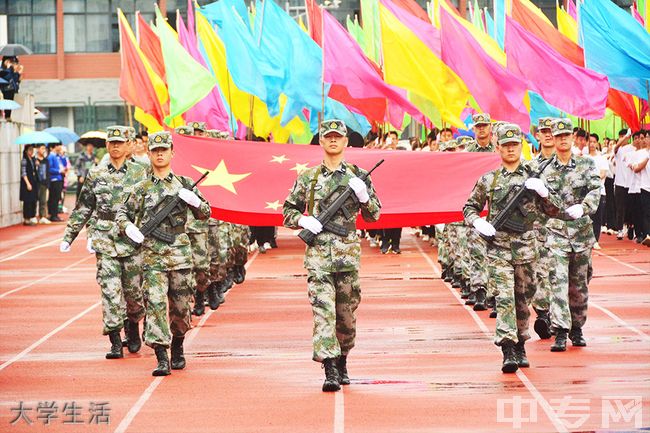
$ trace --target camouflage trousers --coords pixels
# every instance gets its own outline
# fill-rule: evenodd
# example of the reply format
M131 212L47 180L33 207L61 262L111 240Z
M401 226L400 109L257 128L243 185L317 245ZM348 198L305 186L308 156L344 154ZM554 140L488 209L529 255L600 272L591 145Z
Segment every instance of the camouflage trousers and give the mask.
M548 311L550 307L550 295L551 289L550 274L550 270L555 266L554 261L554 257L547 248L544 247L544 241L540 239L538 251L539 258L535 266L535 281L536 289L535 294L532 300L532 305L535 310L539 310Z
M497 288L496 300L497 316L494 343L500 346L506 339L513 342L524 341L530 338L529 327L529 321L530 313L528 305L535 289L534 281L535 277L534 263L515 264L488 251L489 275L490 280Z
M96 253L97 269L96 279L101 289L103 325L103 334L106 335L113 331L118 331L122 329L126 318L134 322L140 321L144 316L143 292L141 287L142 265L141 255L137 255L126 257L112 257L102 254Z
M223 281L227 276L230 246L231 245L229 230L230 224L221 221L218 226L210 226L209 235L210 265L210 281Z
M144 281L143 286L148 295L148 300L146 308L146 324L144 332L145 344L151 347L155 344L170 347L172 336L183 336L191 327L190 304L195 283L191 269L164 271L145 269L144 274Z
M245 265L248 258L248 248L250 236L250 230L248 226L238 225L232 225L232 234L231 239L232 243L231 248L231 252L233 259L233 265Z
M551 292L550 315L553 328L569 330L573 328L582 328L587 320L588 297L588 285L592 275L591 256L591 248L580 252L568 252L557 249L551 249L550 253L554 260L554 265L550 269Z
M470 245L469 244L470 228L463 223L457 227L457 235L458 233L457 241L460 252L460 261L461 275L464 280L470 282L471 270Z
M469 280L472 292L475 292L479 286L488 289L487 244L487 243L474 228L469 227L467 228L468 234L469 276Z
M308 293L313 315L313 360L319 362L327 358L335 358L342 354L346 356L355 345L356 327L356 317L355 312L361 300L361 292L358 271L331 273L314 270L308 270Z
M210 260L208 238L208 233L188 233L192 248L192 257L194 266L193 270L196 283L196 290L203 293L210 284Z
M438 261L442 266L447 267L449 262L448 259L448 251L446 243L446 225L437 224L435 227L435 234L437 242L438 248Z

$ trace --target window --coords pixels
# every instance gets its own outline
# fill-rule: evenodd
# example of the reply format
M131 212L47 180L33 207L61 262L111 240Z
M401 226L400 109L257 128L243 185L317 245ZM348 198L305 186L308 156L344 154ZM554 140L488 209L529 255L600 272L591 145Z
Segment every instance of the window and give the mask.
M36 54L50 54L56 52L56 0L0 0L0 12L7 13L8 42L22 44L29 48Z
M79 135L91 130L105 130L107 126L116 125L122 125L127 124L124 105L104 106L87 105L85 106L74 107L74 122L75 130Z

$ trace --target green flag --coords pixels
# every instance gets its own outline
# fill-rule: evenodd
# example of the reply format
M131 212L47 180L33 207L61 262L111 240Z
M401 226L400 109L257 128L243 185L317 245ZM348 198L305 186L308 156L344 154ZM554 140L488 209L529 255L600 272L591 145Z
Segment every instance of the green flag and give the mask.
M156 6L156 29L160 40L165 67L170 103L170 114L163 119L168 125L176 117L184 113L209 94L217 83L216 78L187 52L179 42L174 30L170 27L162 16L159 10Z

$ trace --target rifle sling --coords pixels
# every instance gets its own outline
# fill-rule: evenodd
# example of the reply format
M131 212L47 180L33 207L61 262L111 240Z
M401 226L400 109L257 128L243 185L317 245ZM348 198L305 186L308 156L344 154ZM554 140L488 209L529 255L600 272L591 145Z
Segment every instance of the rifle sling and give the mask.
M493 181L490 188L490 193L488 203L488 210L487 221L490 221L491 211L491 206L493 201L494 189L496 185L497 181L502 169L498 169L495 174Z
M310 186L310 192L308 206L308 215L313 215L315 188L320 170L317 168L311 181ZM356 165L352 164L345 163L354 173L358 177L359 170Z

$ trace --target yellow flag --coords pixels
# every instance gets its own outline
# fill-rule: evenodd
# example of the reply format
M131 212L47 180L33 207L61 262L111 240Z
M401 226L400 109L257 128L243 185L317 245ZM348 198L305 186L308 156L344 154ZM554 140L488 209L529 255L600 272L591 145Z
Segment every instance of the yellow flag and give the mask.
M573 41L574 43L578 44L578 27L577 23L570 14L558 5L556 5L556 14L558 26L558 30L563 34Z
M461 113L465 106L470 94L463 81L415 35L411 30L402 23L387 9L380 2L379 10L383 51L385 82L403 88L428 100L439 110L443 120L457 127L466 127L460 118Z

